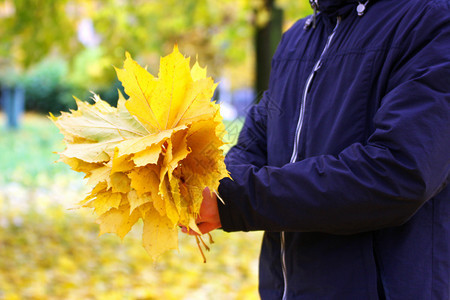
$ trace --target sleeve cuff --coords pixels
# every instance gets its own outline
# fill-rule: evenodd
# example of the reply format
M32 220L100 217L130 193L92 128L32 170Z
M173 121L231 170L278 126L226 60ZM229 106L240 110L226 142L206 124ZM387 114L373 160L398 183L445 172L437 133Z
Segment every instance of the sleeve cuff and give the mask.
M239 221L237 217L240 215L239 212L233 203L233 200L237 200L235 196L234 198L232 194L233 186L237 184L229 178L225 178L220 181L220 184L218 188L218 192L224 203L218 199L217 200L220 219L223 230L227 232L242 231L246 231L245 227L242 221L243 220Z

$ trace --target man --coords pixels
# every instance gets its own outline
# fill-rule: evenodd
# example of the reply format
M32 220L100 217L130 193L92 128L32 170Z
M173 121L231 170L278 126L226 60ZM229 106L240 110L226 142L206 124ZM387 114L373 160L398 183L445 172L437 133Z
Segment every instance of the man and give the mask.
M225 161L233 179L222 179L218 192L226 204L219 202L206 191L198 224L203 233L221 227L226 231L265 230L260 259L260 294L263 299L450 299L450 190L448 186L450 165L450 3L446 0L372 0L365 2L346 0L310 0L319 13L315 17L301 20L285 33L273 59L270 85L261 102L250 110L236 146L229 151Z

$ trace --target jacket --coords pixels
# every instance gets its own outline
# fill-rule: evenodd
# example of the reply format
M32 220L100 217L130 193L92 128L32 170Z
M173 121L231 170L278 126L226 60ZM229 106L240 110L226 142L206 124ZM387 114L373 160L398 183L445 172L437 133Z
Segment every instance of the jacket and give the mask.
M261 101L250 109L236 145L228 153L225 160L232 179L222 179L218 191L225 204L218 203L222 228L226 231L265 231L261 249L259 271L259 291L262 299L450 299L450 191L449 186L450 150L450 3L445 0L370 0L358 15L358 1L332 0L319 0L315 26L309 17L298 21L284 35L273 58L270 84Z

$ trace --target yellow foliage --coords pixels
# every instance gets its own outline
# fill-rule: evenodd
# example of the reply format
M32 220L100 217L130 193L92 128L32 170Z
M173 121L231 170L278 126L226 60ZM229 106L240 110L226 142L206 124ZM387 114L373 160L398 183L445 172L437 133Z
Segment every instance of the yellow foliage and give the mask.
M201 68L197 63L190 69L190 58L185 58L175 45L173 53L161 58L158 77L153 76L135 62L127 52L123 69L116 68L117 75L130 98L126 101L120 93L117 109L95 95L93 105L77 100L78 110L63 114L57 118L50 116L64 136L66 150L60 153L61 160L71 166L73 170L85 173L89 184L93 186L92 192L79 205L92 208L99 215L100 233L112 232L123 238L140 218L144 221L143 246L154 260L166 250L177 248L177 224L195 229L195 220L198 216L202 198L202 191L206 187L213 191L217 189L220 179L229 175L223 161L222 140L224 129L218 105L210 101L216 85L210 77L206 77L206 68Z

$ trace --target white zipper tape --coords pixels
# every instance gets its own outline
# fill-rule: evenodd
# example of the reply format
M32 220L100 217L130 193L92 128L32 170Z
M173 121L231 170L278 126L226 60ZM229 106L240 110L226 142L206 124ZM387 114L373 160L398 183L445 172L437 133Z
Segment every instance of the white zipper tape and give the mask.
M291 164L296 161L298 154L298 145L302 129L304 118L306 102L306 99L315 74L321 67L323 58L325 54L329 48L337 30L340 24L341 18L337 16L337 21L335 26L332 32L328 37L327 42L320 56L308 78L303 92L301 105L300 107L299 116L296 129L293 150L290 161ZM285 233L284 231L280 233L281 251L281 264L283 275L284 285L284 289L283 293L282 300L287 300L287 292L288 288L287 277L286 263L285 256L286 249L285 248Z

